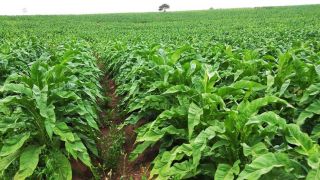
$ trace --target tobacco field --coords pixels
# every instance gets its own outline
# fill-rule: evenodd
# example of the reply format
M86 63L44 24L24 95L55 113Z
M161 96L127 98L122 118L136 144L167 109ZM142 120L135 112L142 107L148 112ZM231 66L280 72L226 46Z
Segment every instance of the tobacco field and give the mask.
M0 16L0 179L55 179L59 180L80 179L168 179L263 180L320 179L320 4L307 6L276 7L157 13L140 13L62 16Z

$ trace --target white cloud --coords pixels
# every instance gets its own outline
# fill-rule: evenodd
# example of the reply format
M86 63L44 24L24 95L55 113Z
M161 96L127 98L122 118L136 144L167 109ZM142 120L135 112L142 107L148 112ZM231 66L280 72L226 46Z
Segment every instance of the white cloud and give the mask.
M0 15L10 15L33 14L77 14L100 13L130 12L154 12L158 10L158 6L164 3L171 5L170 11L209 9L210 7L217 8L229 8L246 7L269 6L297 5L302 4L320 4L320 0L0 0Z

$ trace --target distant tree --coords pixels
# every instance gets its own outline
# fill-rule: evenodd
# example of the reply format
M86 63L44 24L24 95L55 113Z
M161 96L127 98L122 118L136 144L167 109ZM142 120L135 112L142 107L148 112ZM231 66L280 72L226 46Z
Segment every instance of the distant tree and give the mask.
M23 8L22 11L25 15L28 11L27 8Z
M159 6L159 11L167 12L165 11L171 7L167 4L161 4L163 5Z

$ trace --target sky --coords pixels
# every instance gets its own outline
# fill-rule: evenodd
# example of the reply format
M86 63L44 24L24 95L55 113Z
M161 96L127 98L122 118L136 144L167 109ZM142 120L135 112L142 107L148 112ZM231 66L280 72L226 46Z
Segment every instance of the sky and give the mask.
M107 13L137 12L156 12L161 4L166 3L170 5L170 11L197 10L209 9L211 7L216 9L221 8L231 8L250 7L273 6L298 5L305 4L320 4L320 0L0 0L0 15L27 15L44 14L42 15L51 14L84 14Z

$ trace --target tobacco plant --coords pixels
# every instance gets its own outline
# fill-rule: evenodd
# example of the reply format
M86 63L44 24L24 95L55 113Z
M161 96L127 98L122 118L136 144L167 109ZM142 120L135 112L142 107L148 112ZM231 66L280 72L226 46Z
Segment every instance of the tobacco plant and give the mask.
M142 117L151 119L137 130L136 148L129 157L134 160L149 147L160 144L159 153L153 162L151 176L160 179L182 179L194 177L222 179L256 179L275 178L298 179L302 178L313 179L318 178L319 164L319 145L314 138L318 128L314 128L313 135L304 133L296 122L300 122L317 114L319 106L318 101L308 103L309 107L299 115L291 116L289 114L297 111L300 106L288 96L290 88L289 83L286 79L295 74L290 74L290 70L282 71L284 62L293 60L292 69L300 68L295 63L305 64L306 62L296 59L292 52L283 53L278 52L279 62L269 62L256 51L233 52L231 46L221 46L219 50L223 54L221 60L212 62L206 58L197 58L193 55L197 50L187 45L175 50L165 50L159 46L149 47L140 46L136 47L128 47L118 44L115 51L111 51L109 69L119 84L118 93L124 96L123 104L130 115L124 125L137 123ZM304 90L311 84L303 86L302 81L311 83L319 81L319 75L316 71L317 66L311 65L305 67L305 71L311 75L302 78L314 77L313 81L305 79L293 84ZM306 91L306 95L298 94L298 98L302 98L304 103L309 94L317 96L318 90L314 89ZM130 49L131 54L122 53L126 48ZM302 76L303 71L296 71L298 77Z
M93 80L99 78L99 71L95 66L95 59L90 56L89 52L84 49L84 45L74 44L70 49L67 43L54 57L45 59L41 58L32 63L27 73L12 74L7 78L0 90L0 92L6 96L0 100L1 118L0 135L3 140L0 153L0 172L4 173L6 170L11 168L13 163L19 160L19 170L14 174L14 179L24 179L31 176L44 178L65 179L72 179L71 166L69 162L69 158L73 158L80 161L91 169L92 167L91 159L89 155L88 148L93 154L97 155L95 143L98 127L97 122L97 115L96 98L101 97L99 87ZM35 169L37 173L34 174Z

